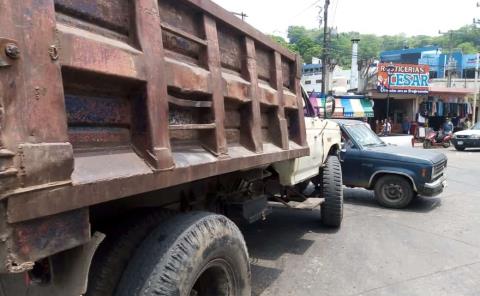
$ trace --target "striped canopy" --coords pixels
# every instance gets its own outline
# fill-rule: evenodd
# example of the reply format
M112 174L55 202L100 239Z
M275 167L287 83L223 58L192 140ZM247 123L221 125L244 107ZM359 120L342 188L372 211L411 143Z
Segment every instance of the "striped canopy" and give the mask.
M374 117L373 106L371 101L365 98L354 98L343 97L335 99L335 110L332 118L355 118ZM323 116L324 112L323 106L324 102L324 99L318 98L317 104L320 116Z

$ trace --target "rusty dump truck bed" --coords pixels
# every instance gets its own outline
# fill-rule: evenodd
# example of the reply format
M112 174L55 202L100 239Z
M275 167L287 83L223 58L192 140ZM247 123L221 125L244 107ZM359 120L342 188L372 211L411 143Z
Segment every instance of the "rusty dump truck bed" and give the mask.
M298 57L275 43L261 33L212 2L203 0L95 0L0 0L0 179L0 192L2 213L9 224L36 219L117 199L230 172L251 168L308 155L299 82L301 61Z

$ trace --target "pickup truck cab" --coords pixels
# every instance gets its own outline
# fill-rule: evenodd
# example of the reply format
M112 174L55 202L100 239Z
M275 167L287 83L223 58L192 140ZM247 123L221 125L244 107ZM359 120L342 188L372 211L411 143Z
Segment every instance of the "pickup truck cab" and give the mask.
M442 153L402 147L387 145L374 133L360 121L348 120L336 120L342 131L342 148L340 154L340 159L342 164L343 178L344 185L351 187L359 187L375 190L375 197L382 206L393 208L404 208L418 195L423 196L435 196L441 193L446 185L445 169L447 165L447 157Z

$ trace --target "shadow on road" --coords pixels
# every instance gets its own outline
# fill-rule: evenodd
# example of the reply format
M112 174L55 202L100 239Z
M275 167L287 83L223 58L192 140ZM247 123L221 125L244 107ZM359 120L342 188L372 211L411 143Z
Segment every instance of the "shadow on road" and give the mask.
M244 225L240 226L245 238L251 258L252 278L252 286L253 290L252 295L259 295L273 283L280 275L283 271L283 255L302 255L306 253L308 249L312 247L315 241L303 238L307 233L326 234L333 234L339 230L323 226L320 222L320 215L319 210L311 211L302 211L289 209L275 208L273 213L267 217L267 220L258 222L251 225Z
M380 209L388 211L402 211L422 213L428 213L436 208L441 206L441 198L426 198L420 197L413 200L409 206L403 209L391 209L385 208L379 205L375 200L373 191L363 189L359 188L344 188L344 202L348 204L371 207Z

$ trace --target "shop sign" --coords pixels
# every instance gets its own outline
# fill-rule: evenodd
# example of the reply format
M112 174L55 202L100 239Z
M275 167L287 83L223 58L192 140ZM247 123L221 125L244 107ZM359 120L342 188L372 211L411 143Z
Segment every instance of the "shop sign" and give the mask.
M378 91L382 93L401 94L428 94L429 88L429 65L399 64L379 63L378 67L377 86Z

